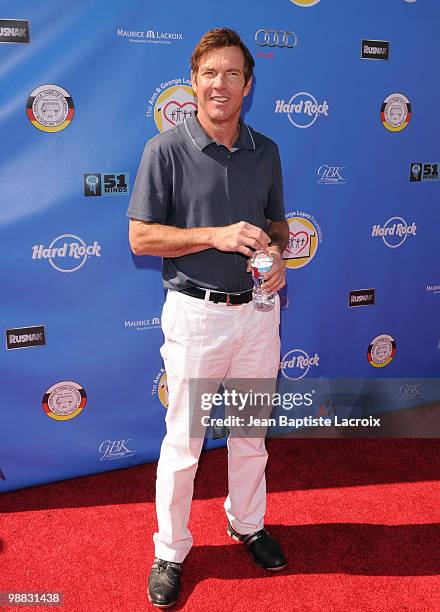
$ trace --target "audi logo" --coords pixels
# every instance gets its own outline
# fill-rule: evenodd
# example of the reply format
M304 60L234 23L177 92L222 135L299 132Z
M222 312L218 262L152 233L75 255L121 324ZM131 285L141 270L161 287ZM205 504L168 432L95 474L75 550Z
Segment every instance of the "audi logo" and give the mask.
M259 29L255 35L255 41L259 46L263 46L285 48L292 48L296 46L298 41L296 34L291 31L282 31L271 29Z

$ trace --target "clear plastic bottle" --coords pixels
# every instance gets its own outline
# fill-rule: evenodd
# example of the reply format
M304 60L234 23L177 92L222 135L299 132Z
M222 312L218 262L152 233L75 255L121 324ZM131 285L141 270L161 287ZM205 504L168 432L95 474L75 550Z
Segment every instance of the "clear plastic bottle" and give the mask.
M251 259L252 276L254 281L253 296L253 303L255 308L260 311L269 311L273 309L275 301L275 297L273 292L269 293L264 290L261 286L264 281L263 277L266 272L269 271L273 263L273 257L267 249L255 251Z

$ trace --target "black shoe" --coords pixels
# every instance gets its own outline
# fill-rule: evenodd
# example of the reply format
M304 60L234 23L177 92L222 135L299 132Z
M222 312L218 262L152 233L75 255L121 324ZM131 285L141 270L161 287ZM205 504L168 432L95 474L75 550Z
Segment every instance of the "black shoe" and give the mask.
M251 555L258 565L268 570L277 571L282 569L287 566L287 561L277 541L271 537L266 529L261 530L250 534L242 535L236 532L229 522L227 530L228 535L235 540L245 543Z
M177 601L180 589L180 582L181 564L173 562L169 562L161 559L155 558L148 580L148 599L154 606L164 608L169 607Z

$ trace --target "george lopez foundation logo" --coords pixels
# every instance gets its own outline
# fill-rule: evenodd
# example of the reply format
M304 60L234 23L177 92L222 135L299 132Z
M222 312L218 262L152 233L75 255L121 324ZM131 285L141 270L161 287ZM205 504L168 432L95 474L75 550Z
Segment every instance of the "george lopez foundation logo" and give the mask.
M0 43L30 43L29 26L29 20L4 19L0 19Z
M64 234L55 238L47 248L41 244L32 246L32 259L36 261L41 260L47 260L54 269L60 272L74 272L78 270L92 257L101 257L101 247L95 239L92 245L88 245L79 237L72 234Z
M197 101L191 86L191 81L184 78L175 78L161 83L151 95L148 101L147 118L153 117L157 128L159 132L163 132L183 123L197 110Z
M168 408L168 395L167 376L164 368L160 368L160 369L154 379L153 382L151 393L152 396L157 396L164 407L164 408Z
M285 215L289 226L289 236L287 245L283 253L283 257L286 267L291 269L300 268L308 264L316 254L319 245L322 241L322 231L320 226L313 216L301 211L296 211Z
M300 92L293 95L287 103L282 99L275 102L275 114L285 114L292 125L298 128L309 128L317 121L318 117L328 117L328 113L329 107L327 101L319 103L313 95L307 92Z
M373 226L371 235L373 238L380 237L388 248L396 248L401 246L406 240L408 236L416 236L417 227L415 223L408 224L405 219L397 216L387 220L383 226L379 225L375 225Z
M46 344L45 329L44 325L39 326L25 327L20 328L6 329L6 346L7 350L22 348L27 348L37 346L43 346Z

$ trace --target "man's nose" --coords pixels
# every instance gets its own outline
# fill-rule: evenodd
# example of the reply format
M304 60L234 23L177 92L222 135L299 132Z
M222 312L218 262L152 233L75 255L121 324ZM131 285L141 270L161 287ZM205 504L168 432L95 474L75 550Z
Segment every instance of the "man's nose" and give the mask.
M217 74L214 79L212 87L216 89L221 89L225 87L226 83L225 75L221 73L217 73Z

